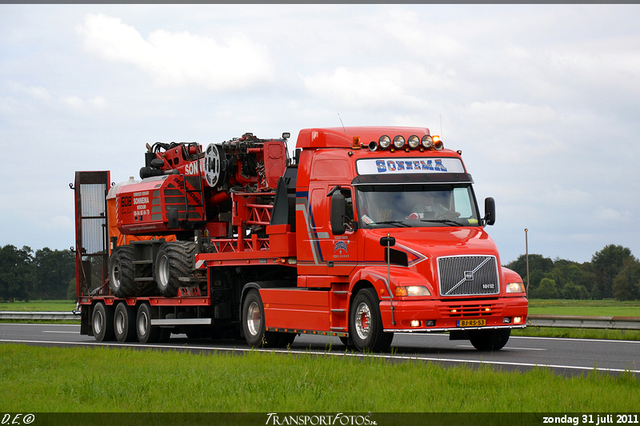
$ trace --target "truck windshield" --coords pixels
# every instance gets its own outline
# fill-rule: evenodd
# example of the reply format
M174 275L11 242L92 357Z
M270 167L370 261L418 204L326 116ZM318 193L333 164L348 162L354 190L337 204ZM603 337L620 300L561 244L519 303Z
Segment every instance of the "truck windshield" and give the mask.
M366 228L440 226L478 226L480 221L474 195L469 183L461 184L412 184L390 185L356 185L356 207L360 225Z

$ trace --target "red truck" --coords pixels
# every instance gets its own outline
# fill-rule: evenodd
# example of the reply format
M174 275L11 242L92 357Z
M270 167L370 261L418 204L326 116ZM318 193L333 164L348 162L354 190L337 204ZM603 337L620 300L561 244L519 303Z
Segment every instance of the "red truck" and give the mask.
M395 333L449 332L451 339L468 339L479 350L500 350L508 341L511 329L526 326L528 304L520 275L501 266L497 247L484 229L495 222L495 200L486 198L483 217L477 204L470 176L458 152L444 148L441 140L424 127L350 127L301 129L293 156L287 150L288 133L277 139L260 139L251 134L203 148L199 143L156 143L148 147L140 177L111 186L109 171L75 172L77 294L81 312L81 332L100 340L155 342L167 339L173 333L185 333L190 337L242 337L253 347L286 347L300 334L336 336L345 344L364 351L388 351Z

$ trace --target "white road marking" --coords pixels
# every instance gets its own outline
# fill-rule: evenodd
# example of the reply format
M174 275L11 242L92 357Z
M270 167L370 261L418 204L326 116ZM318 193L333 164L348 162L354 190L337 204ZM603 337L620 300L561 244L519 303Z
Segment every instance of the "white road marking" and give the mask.
M519 347L505 346L504 349L516 350L531 351L546 351L549 349L541 348L529 348ZM458 347L462 348L475 349L472 345L455 345Z

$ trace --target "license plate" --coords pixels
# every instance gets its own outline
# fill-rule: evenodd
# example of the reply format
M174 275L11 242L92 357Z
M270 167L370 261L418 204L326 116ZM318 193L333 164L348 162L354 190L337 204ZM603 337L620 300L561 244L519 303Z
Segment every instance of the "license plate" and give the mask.
M460 327L475 327L486 326L486 319L470 319L466 320L461 320L457 321L457 326Z

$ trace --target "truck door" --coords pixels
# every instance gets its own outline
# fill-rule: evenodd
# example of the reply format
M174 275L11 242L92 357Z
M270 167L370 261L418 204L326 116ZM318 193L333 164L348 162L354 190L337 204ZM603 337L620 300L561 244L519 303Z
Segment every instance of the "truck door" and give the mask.
M304 223L306 230L298 228L297 232L305 232L300 237L298 244L298 266L299 274L311 277L315 275L314 286L325 286L320 276L348 276L355 266L358 253L355 232L353 224L353 190L348 186L342 185L340 191L345 196L347 223L349 223L342 235L334 235L331 228L330 221L331 197L327 197L330 191L338 185L325 182L313 182L310 186L307 199L298 197L297 211L299 223ZM330 286L331 279L327 278L326 287Z
M327 262L327 273L330 275L348 276L356 265L358 252L357 248L356 227L354 216L353 189L348 186L328 186L328 195L338 191L344 199L344 213L342 222L344 228L344 232L335 232L330 222L327 227L328 238L320 243ZM332 196L326 196L326 207L327 215L329 218L332 207Z

